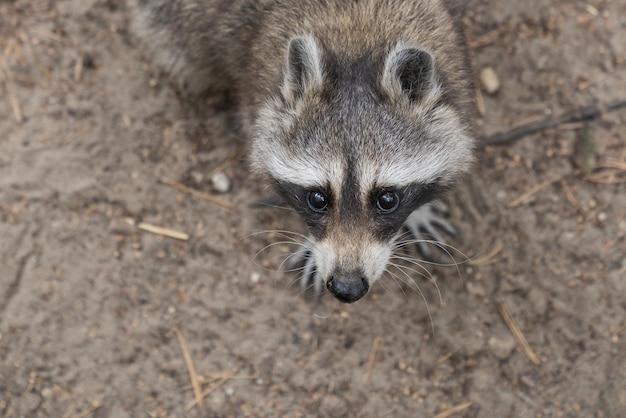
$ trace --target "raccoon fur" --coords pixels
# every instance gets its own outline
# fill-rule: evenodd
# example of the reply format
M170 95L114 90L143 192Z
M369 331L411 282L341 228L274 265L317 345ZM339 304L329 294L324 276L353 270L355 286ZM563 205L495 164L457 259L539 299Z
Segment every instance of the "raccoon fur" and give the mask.
M471 166L474 142L469 132L468 109L470 86L463 43L446 4L437 0L130 0L134 31L147 45L157 61L178 80L182 89L191 93L230 94L234 99L243 133L250 141L250 163L303 218L312 236L304 245L310 256L305 261L305 278L325 287L342 302L353 302L361 298L385 270L395 245L405 227L418 236L421 226L431 230L433 223L443 224L431 215L432 202Z

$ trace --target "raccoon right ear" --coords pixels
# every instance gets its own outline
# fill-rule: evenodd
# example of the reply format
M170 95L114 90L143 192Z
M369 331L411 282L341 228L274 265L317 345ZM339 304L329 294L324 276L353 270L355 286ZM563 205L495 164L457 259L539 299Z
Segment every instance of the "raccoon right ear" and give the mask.
M399 43L389 54L386 60L382 80L382 85L386 90L394 95L401 94L407 96L410 100L415 102L419 101L423 98L436 87L434 59L430 53L424 50L416 48L406 48Z
M282 89L283 96L287 102L292 102L301 97L306 89L321 85L323 80L320 52L315 39L310 35L306 35L292 38L289 42L286 61L284 71L284 79Z

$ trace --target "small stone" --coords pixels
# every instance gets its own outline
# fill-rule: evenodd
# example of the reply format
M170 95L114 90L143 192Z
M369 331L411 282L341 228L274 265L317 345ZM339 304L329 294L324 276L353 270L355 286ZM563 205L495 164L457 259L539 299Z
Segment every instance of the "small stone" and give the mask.
M212 185L215 191L221 193L225 193L229 191L231 186L229 178L222 172L214 174L211 178Z
M204 180L204 174L198 171L192 171L190 174L190 175L193 179L193 181L197 184L201 184Z
M466 287L469 293L473 295L480 296L485 296L486 293L484 288L481 286L470 281L466 283Z
M600 212L599 214L598 212L597 218L599 222L604 222L606 221L608 217L606 213L604 212Z
M253 274L252 272L250 279L252 283L258 283L260 280L261 276L258 272L254 272Z
M485 67L480 74L480 79L481 85L483 89L488 95L493 95L497 93L500 87L500 82L498 77L494 69L490 67Z
M488 345L491 352L499 359L503 360L509 357L509 356L516 346L516 340L511 336L503 336L499 337L491 337L488 341Z

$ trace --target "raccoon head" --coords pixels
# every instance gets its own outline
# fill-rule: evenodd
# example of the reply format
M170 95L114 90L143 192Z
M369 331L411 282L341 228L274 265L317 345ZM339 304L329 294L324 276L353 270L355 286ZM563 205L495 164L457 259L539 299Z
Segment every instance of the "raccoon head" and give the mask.
M415 209L438 196L461 173L466 171L472 159L472 141L467 134L457 108L446 101L437 71L436 57L424 49L399 42L379 57L374 54L358 57L340 56L322 48L312 35L292 38L287 47L280 90L261 108L256 121L251 155L254 168L270 177L280 195L302 216L312 234L311 251L317 274L336 297L343 302L353 302L361 298L386 269L395 242L406 219Z

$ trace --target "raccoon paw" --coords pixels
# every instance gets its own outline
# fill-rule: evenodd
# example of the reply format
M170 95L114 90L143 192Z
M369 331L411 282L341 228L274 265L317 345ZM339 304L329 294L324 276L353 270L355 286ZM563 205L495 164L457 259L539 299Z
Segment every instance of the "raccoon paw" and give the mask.
M443 238L440 232L441 229L446 233L452 236L457 236L457 229L448 221L444 218L449 212L447 207L443 202L436 200L420 207L411 213L404 223L404 227L412 234L415 239L415 243L420 253L428 259L432 259L432 245L438 246L445 245Z
M323 281L317 272L315 261L310 248L306 243L302 243L297 251L292 254L289 264L290 264L291 269L301 265L301 274L299 279L301 287L303 293L312 290L317 295L323 294Z

